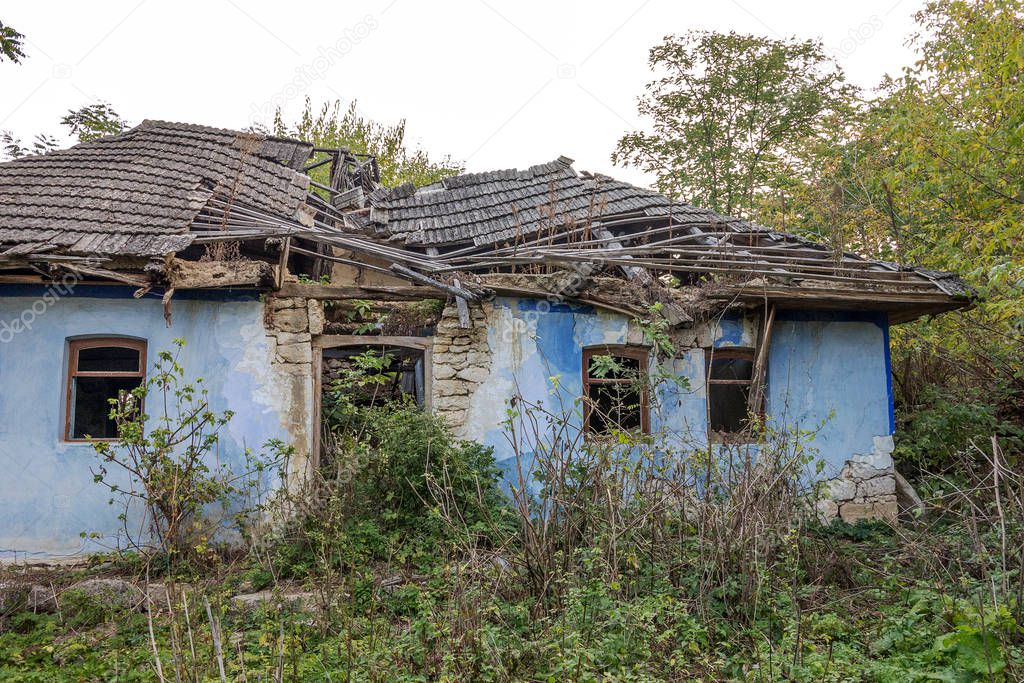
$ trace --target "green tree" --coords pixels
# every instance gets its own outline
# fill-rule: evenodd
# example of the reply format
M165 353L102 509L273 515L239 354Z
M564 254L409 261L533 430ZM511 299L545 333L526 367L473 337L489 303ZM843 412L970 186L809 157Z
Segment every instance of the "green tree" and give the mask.
M1019 318L1024 314L1024 240L1020 239L1024 216L1024 58L1024 3L1019 0L938 0L929 3L916 17L922 31L912 39L920 59L899 78L883 84L885 96L876 106L881 112L875 134L892 142L891 164L882 170L898 199L900 219L907 225L910 257L930 266L964 272L990 301L990 311L1002 319Z
M10 131L0 131L0 145L6 158L13 159L29 155L45 154L58 148L58 141L52 136L40 133L36 135L31 143L25 144Z
M79 142L87 142L104 136L118 134L128 129L131 125L119 116L109 103L100 102L95 104L87 105L75 110L68 110L67 114L60 121ZM43 133L37 134L31 143L26 145L10 131L2 131L0 135L0 146L8 160L30 155L44 154L59 148L59 142L54 136Z
M26 56L23 50L24 35L19 32L12 27L0 21L0 62L4 61L5 59L17 64Z
M427 152L418 148L410 150L406 143L406 123L404 119L393 125L386 125L363 117L357 110L355 101L342 112L340 101L324 104L316 111L307 97L304 109L298 121L290 126L284 123L280 110L276 114L273 129L274 135L294 137L324 148L345 148L355 153L375 155L380 168L381 182L387 186L395 186L407 182L422 186L462 172L463 167L446 155L439 160L431 159ZM327 185L326 169L322 168L311 171L311 178Z
M911 423L944 407L989 406L999 425L994 431L1013 442L1014 427L1024 422L1024 203L1024 6L1021 0L932 0L916 16L919 29L910 40L917 60L897 77L884 79L875 99L839 125L840 134L799 152L816 171L790 177L773 195L763 194L756 214L764 222L821 238L831 238L836 246L870 256L960 273L981 296L975 310L900 327L894 334L897 399L903 401L903 416ZM921 432L921 425L910 424L908 433Z
M618 164L638 167L657 175L656 187L667 194L725 214L747 216L755 205L757 194L770 190L793 174L794 150L807 139L822 134L822 123L831 113L847 109L853 93L837 63L827 58L819 41L776 40L759 36L692 30L681 36L670 36L650 51L649 66L659 77L647 85L647 93L639 99L639 113L652 121L651 130L630 132L621 138L611 159Z
M72 135L76 136L79 142L87 142L104 136L119 134L129 128L130 124L125 120L108 103L100 102L95 104L85 106L77 110L71 110L61 119L61 123L69 129Z

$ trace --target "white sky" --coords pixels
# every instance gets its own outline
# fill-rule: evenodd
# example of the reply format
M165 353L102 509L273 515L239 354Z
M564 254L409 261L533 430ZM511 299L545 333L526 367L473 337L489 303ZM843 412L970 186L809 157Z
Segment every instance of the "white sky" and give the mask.
M151 118L239 128L270 119L275 104L282 104L287 120L295 118L307 94L315 102L356 99L361 113L385 123L407 118L409 139L434 155L449 154L472 171L528 166L564 155L576 159L576 169L602 172L642 185L651 181L637 170L615 168L608 158L621 134L642 125L635 113L635 100L651 77L646 64L648 49L665 35L697 28L822 39L855 84L871 89L885 73L895 74L913 58L905 43L921 0L861 0L857 2L722 0L598 0L459 0L445 3L402 0L294 3L234 0L133 0L96 3L3 0L0 19L27 36L27 59L20 65L0 64L0 130L10 130L27 141L38 131L60 135L59 117L67 110L103 99L133 124Z

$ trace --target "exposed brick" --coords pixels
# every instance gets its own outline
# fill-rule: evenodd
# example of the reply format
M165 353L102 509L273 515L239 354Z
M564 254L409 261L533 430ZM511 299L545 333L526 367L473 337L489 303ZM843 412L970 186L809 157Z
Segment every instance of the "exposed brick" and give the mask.
M855 522L861 519L871 519L874 515L875 509L873 504L869 503L862 503L848 502L839 506L839 515L842 520L849 523Z
M272 310L276 312L282 310L306 306L306 300L299 298L286 298L272 297L267 301Z
M457 372L457 377L470 382L481 383L489 376L489 371L487 368L476 366L469 366Z
M896 521L898 514L898 505L894 496L892 500L876 501L872 504L872 517L879 519L884 519L890 521Z
M292 332L277 332L273 333L277 343L282 345L289 344L305 343L308 344L311 340L311 335L307 332L300 332L296 333Z
M437 363L435 355L435 361L433 369L433 377L435 381L440 380L444 380L454 378L456 373L456 370L446 363Z

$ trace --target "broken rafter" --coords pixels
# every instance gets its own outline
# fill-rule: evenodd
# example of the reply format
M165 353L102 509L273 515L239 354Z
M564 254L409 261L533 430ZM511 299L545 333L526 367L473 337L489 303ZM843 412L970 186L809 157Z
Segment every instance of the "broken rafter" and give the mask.
M61 267L76 273L83 275L90 275L112 280L123 283L142 288L146 288L150 287L152 283L147 279L130 276L119 272L101 268L87 266L71 263L64 263Z
M390 270L399 275L428 286L434 287L450 294L468 301L476 301L480 299L478 295L472 292L466 290L461 287L449 285L433 279L399 264L392 264Z
M880 271L865 271L872 274L865 277L856 277L831 274L837 269L821 266L808 271L780 268L772 269L773 264L719 259L698 259L688 260L668 258L625 259L620 256L608 254L601 258L596 258L586 252L576 253L560 252L555 253L541 253L535 256L507 258L497 262L493 260L474 266L464 266L459 269L474 270L485 267L493 267L499 263L508 266L513 265L574 263L595 261L611 265L633 265L649 267L669 272L719 273L741 275L755 274L776 277L870 284L864 279L872 279L878 284L891 284L903 287L935 289L929 282L913 282L888 276L899 274Z

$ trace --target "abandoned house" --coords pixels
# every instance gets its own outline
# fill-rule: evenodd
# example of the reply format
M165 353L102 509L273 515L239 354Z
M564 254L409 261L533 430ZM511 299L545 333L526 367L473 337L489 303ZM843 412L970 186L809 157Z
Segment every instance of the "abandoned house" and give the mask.
M120 526L106 490L93 482L94 452L88 440L115 438L106 400L142 382L157 353L185 338L181 361L189 375L205 378L213 410L235 412L219 443L217 457L230 465L271 438L294 445L297 476L321 456L320 398L357 352L387 350L394 379L384 390L445 416L457 435L493 446L497 463L508 471L513 457L501 425L510 396L542 402L554 391L582 408L566 418L591 435L607 430L609 413L626 429L675 433L695 448L747 439L747 415L811 429L831 483L822 514L847 518L895 515L894 424L889 354L889 326L971 305L970 292L955 275L874 261L681 203L607 177L577 172L564 156L531 168L459 175L425 187L382 187L374 158L296 141L192 125L148 121L125 133L0 166L0 557L59 557L114 546ZM689 385L623 391L631 398L615 404L617 378L591 372L593 355L610 356L641 374L663 361ZM660 361L638 323L657 309L677 352ZM82 531L106 534L102 542L81 536Z

